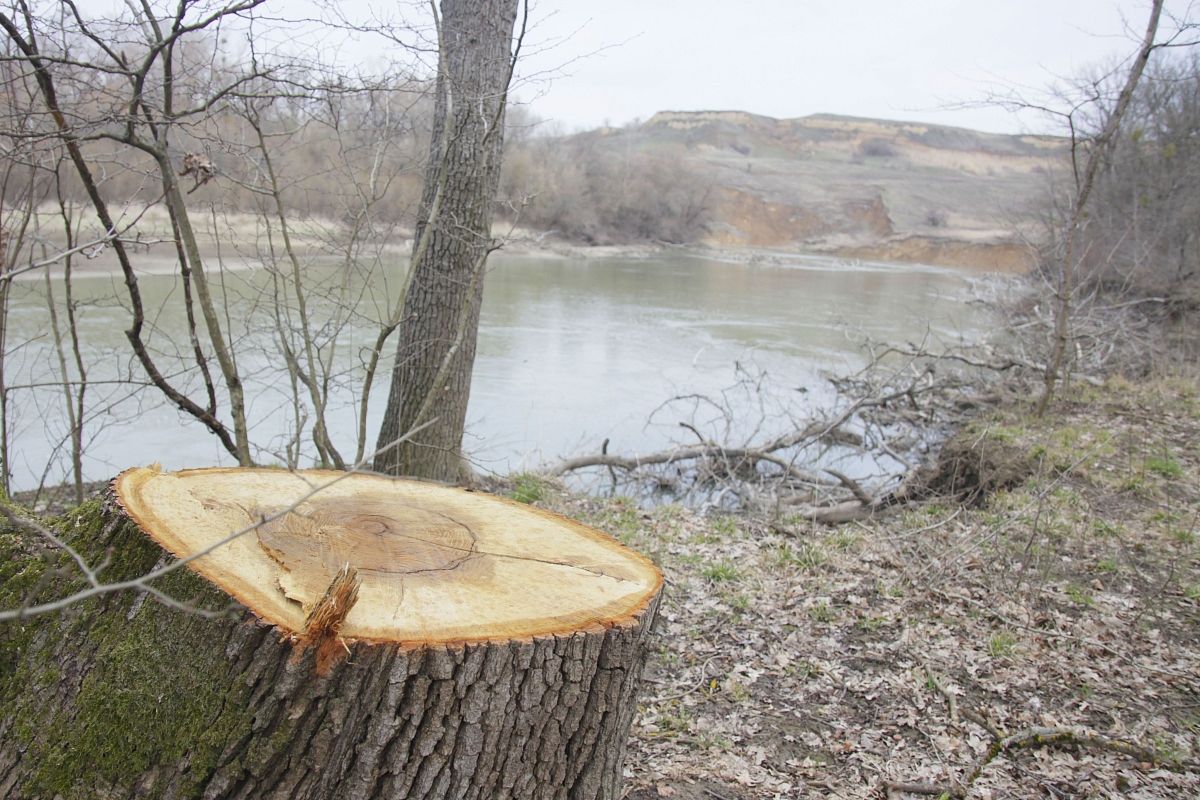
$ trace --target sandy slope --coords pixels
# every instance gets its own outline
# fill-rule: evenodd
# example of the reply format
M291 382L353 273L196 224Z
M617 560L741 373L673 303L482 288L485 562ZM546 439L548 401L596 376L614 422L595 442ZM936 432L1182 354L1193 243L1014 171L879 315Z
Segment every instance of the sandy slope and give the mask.
M785 120L732 111L659 113L640 125L579 134L589 145L662 154L679 158L689 170L711 181L713 218L706 245L835 252L842 255L1009 270L1025 268L1030 263L1024 240L1037 237L1037 206L1047 190L1050 174L1064 164L1066 141L1054 137L999 135L943 126L821 115Z

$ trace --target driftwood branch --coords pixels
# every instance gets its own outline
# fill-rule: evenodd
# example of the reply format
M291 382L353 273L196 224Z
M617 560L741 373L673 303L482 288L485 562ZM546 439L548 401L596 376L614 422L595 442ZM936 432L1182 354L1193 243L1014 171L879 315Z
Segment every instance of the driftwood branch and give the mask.
M542 469L542 473L549 476L561 476L573 471L598 466L621 469L631 473L648 466L675 464L700 459L717 459L730 463L742 462L748 464L759 462L770 463L780 467L797 480L816 485L834 485L816 474L797 468L786 460L776 456L768 449L740 447L727 447L713 442L706 442L701 444L666 449L643 455L625 456L602 453L565 459Z
M829 379L838 399L835 409L792 411L793 388L774 391L765 374L753 375L740 368L738 383L717 395L681 394L659 405L650 421L666 409L679 411L684 418L671 421L677 430L687 432L683 439L653 452L634 454L614 450L607 439L598 453L581 454L544 465L537 472L548 477L559 477L590 469L605 470L614 494L620 483L674 493L677 500L759 514L767 525L786 531L786 518L799 518L830 525L860 521L919 500L929 494L925 484L935 475L927 467L939 431L947 430L971 411L991 402L992 394L982 393L979 371L998 376L1016 368L1031 373L1037 365L999 356L988 347L935 352L925 344L885 348L866 342L867 365L851 375Z
M1172 770L1190 768L1194 765L1165 762L1153 751L1130 742L1075 728L1031 727L994 740L984 755L974 764L961 781L939 783L885 782L884 788L889 798L905 794L966 798L972 785L982 774L986 767L1002 755L1011 751L1044 747L1074 746L1113 752L1134 758L1139 761Z
M832 468L826 468L824 471L835 478L853 494L860 504L866 506L875 502L875 498L863 488L859 482L851 478L840 471Z
M823 524L836 525L868 519L888 509L909 503L921 495L919 473L915 470L910 470L903 477L895 489L877 496L870 495L855 481L845 478L854 484L854 489L848 486L856 499L825 505L803 505L792 508L792 513Z
M942 387L930 368L902 369L900 379L877 384L833 381L839 393L851 398L835 415L805 421L771 437L735 443L711 439L695 421L681 420L675 423L696 441L676 444L653 452L633 455L609 452L608 439L598 453L574 456L544 466L538 471L545 476L558 477L589 468L604 468L615 484L618 471L628 480L642 480L686 494L693 487L703 487L707 498L735 497L740 504L754 503L779 507L799 505L798 514L831 524L860 519L907 499L908 474L870 481L897 488L881 494L873 493L863 479L833 466L812 464L821 454L835 448L887 456L910 472L912 461L901 456L877 431L868 435L870 413L898 403L905 406L903 425L911 426L928 411L915 415L908 407L920 408L919 397L938 393ZM732 429L736 413L710 397L684 395L667 402L690 401L719 409L727 432ZM762 379L745 381L740 388L758 393L765 392ZM760 419L755 429L766 427Z

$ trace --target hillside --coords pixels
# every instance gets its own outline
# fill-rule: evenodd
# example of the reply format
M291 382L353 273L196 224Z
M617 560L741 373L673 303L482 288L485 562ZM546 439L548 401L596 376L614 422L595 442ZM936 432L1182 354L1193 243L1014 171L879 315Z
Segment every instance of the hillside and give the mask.
M556 140L556 146L580 154L606 153L623 160L640 159L643 164L671 164L679 179L703 190L704 224L692 242L718 246L818 251L860 258L880 258L1009 270L1027 266L1029 255L1020 242L1022 236L1036 237L1035 217L1038 200L1046 190L1048 173L1065 161L1066 141L1055 137L992 134L945 126L822 115L783 120L736 111L667 112L635 125L591 131Z

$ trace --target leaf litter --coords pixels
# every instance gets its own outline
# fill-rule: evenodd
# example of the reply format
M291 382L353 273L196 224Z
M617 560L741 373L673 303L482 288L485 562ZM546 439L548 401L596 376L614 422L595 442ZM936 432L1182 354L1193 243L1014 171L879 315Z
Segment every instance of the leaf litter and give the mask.
M955 439L1004 447L1030 465L1023 480L965 506L938 500L848 526L823 527L802 519L763 520L707 515L674 505L645 511L629 498L596 498L546 491L540 503L598 526L657 560L666 575L665 595L626 759L626 797L735 800L807 797L865 798L937 796L937 791L974 798L1173 798L1200 797L1200 397L1194 383L1166 380L1139 387L1119 382L1079 392L1047 420L1034 420L1017 404L972 420ZM1068 732L1065 742L1045 735L1045 731ZM1014 740L994 754L998 736Z

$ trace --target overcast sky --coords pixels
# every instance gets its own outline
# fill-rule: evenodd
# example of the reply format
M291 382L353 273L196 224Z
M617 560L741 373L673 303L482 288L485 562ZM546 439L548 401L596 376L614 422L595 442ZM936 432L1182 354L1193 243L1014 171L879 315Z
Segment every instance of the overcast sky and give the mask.
M559 121L568 130L647 118L658 110L738 109L777 117L796 117L821 112L941 123L1001 132L1046 130L1046 123L1033 117L1022 119L998 108L948 109L950 105L972 103L1003 87L1041 88L1058 76L1071 76L1092 65L1129 56L1146 25L1148 0L724 0L531 0L530 54L522 69L537 82L523 84L518 93L538 115ZM1179 18L1200 15L1187 0L1168 0L1167 8Z

